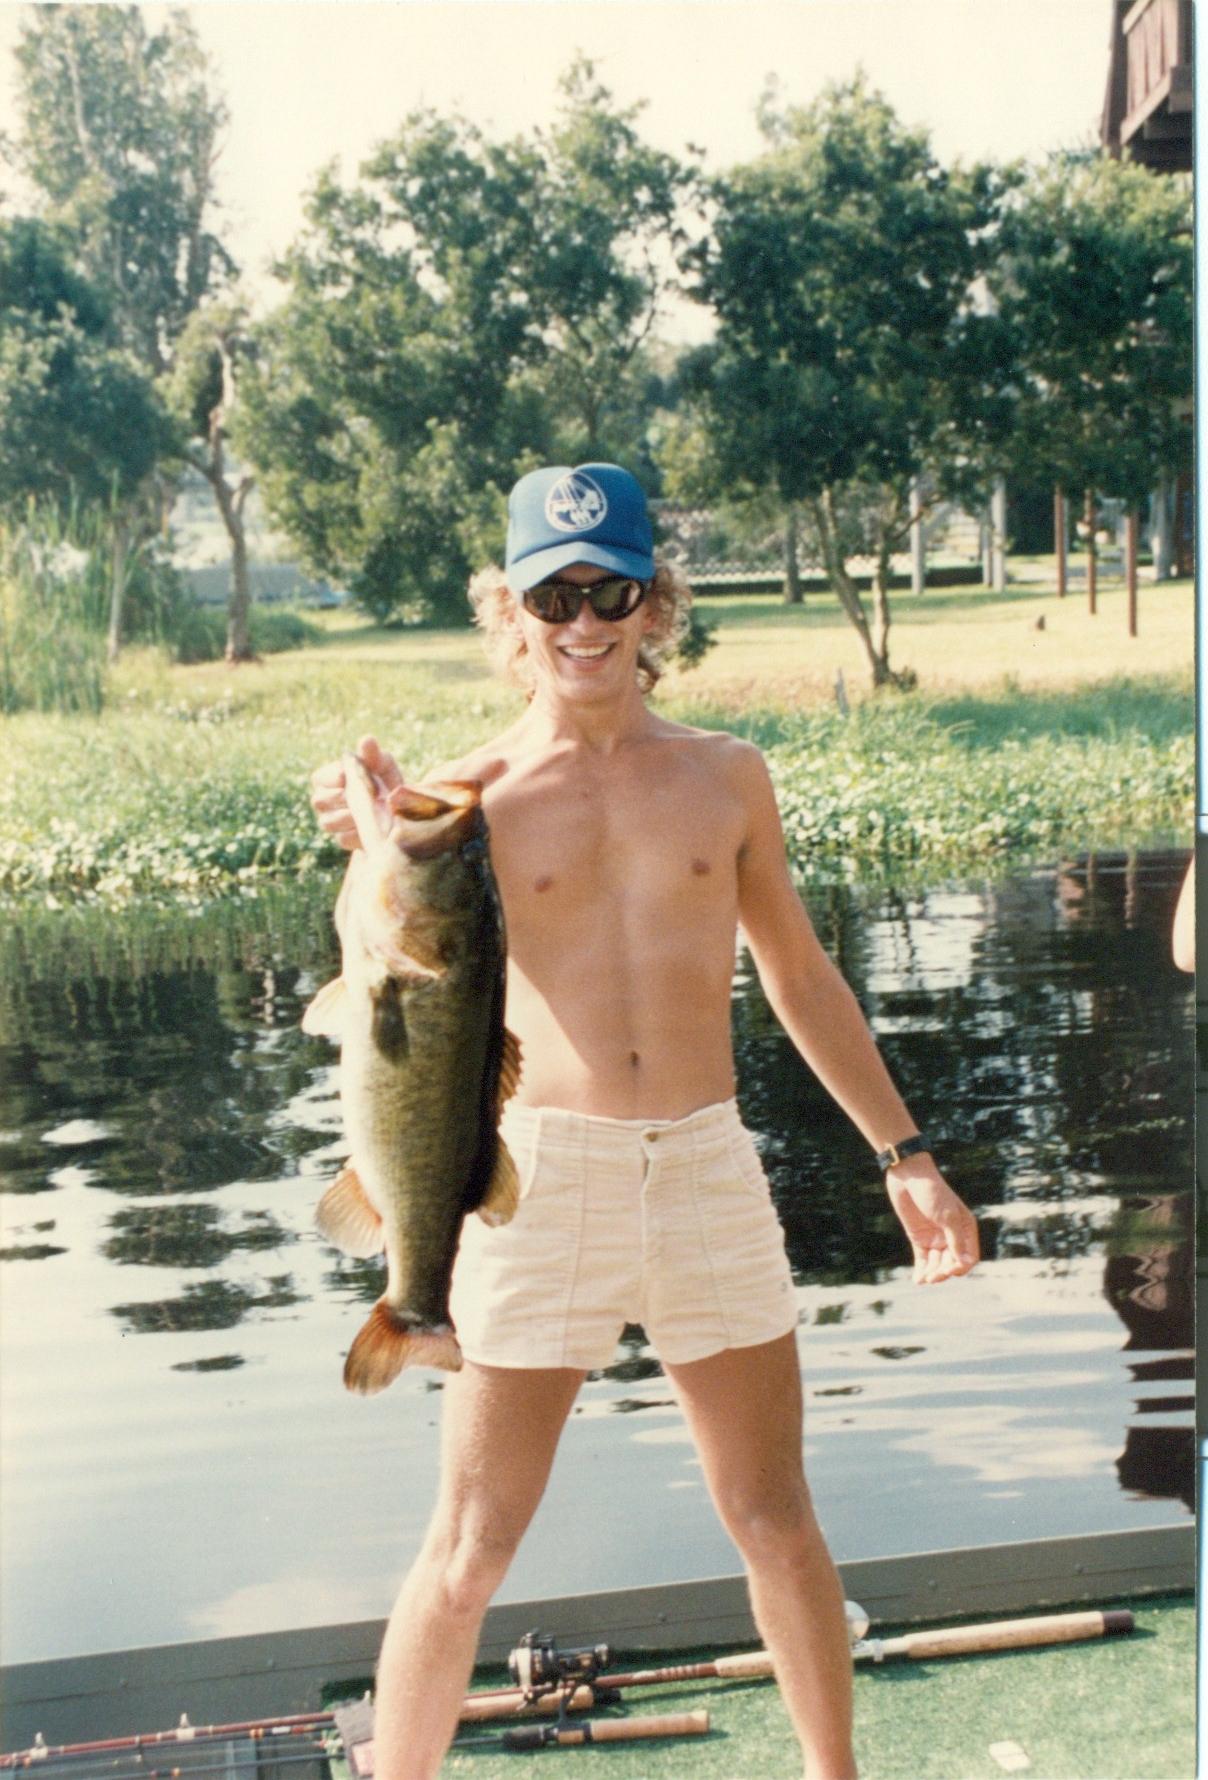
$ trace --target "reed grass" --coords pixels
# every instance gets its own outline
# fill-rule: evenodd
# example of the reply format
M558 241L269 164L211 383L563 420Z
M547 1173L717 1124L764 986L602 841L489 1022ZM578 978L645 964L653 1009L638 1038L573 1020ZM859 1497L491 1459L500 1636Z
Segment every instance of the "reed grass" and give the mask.
M105 623L105 572L99 534L94 521L33 507L24 526L0 529L0 712L9 713L26 710L99 713L105 701L107 678Z

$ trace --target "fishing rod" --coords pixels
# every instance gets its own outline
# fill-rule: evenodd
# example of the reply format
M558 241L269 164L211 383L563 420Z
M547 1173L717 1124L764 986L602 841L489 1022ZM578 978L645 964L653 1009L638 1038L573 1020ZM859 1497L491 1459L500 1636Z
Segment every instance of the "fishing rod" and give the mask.
M36 1762L118 1751L132 1750L225 1737L243 1736L255 1741L271 1737L305 1734L309 1729L329 1728L334 1722L331 1711L316 1711L310 1713L202 1726L191 1726L185 1713L176 1728L57 1746L47 1746L40 1732L31 1747L22 1751L0 1754L0 1771L27 1767Z
M572 1703L586 1692L592 1706L620 1699L619 1690L601 1681L601 1671L610 1660L611 1651L606 1644L560 1650L553 1639L536 1630L527 1633L509 1655L508 1668L518 1689L520 1710L538 1708L550 1701L556 1705L556 1720L551 1724L531 1724L503 1731L500 1741L504 1748L514 1751L707 1733L709 1726L708 1712L700 1710L637 1718L571 1720Z
M140 1760L135 1764L122 1769L120 1757L85 1772L104 1775L106 1780L207 1780L207 1777L220 1775L230 1777L238 1772L240 1764L231 1760L229 1753L223 1758L216 1754L213 1761L161 1767L148 1766ZM290 1748L267 1758L273 1766L284 1766L302 1763L314 1764L328 1759L331 1751L322 1743L317 1742L304 1748ZM121 1752L122 1756L132 1753L128 1750ZM250 1774L253 1766L249 1761L248 1768ZM75 1754L69 1748L67 1754Z
M848 1604L849 1626L860 1631L852 1646L853 1660L879 1662L896 1658L923 1659L1057 1644L1125 1634L1134 1630L1133 1614L1126 1610L1087 1610L915 1632L888 1639L867 1639L868 1618ZM604 1671L598 1675L598 1685L616 1689L712 1679L762 1679L774 1676L773 1660L767 1651L758 1650L689 1663L623 1672ZM472 1693L464 1702L463 1717L478 1721L509 1716L524 1699L521 1687Z

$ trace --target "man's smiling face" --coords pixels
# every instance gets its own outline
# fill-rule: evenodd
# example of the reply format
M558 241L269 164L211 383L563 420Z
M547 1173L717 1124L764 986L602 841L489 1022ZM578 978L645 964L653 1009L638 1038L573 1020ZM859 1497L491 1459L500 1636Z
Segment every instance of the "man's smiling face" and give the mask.
M610 697L635 683L638 652L642 637L653 623L653 612L645 601L622 620L600 619L585 599L575 619L563 624L548 623L536 617L517 596L516 615L538 683L562 698ZM556 579L586 587L614 578L608 571L593 564L580 563L559 569Z

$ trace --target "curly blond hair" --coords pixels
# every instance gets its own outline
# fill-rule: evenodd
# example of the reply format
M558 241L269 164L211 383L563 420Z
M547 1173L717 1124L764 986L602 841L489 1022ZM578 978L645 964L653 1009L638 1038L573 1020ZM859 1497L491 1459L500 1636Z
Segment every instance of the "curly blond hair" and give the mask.
M522 632L511 618L516 598L510 590L504 570L493 564L476 573L470 582L468 592L476 624L481 628L490 664L498 676L532 696L536 684ZM645 602L655 615L654 623L643 637L637 657L637 681L644 695L652 691L687 631L692 597L690 586L677 566L656 558L656 568Z

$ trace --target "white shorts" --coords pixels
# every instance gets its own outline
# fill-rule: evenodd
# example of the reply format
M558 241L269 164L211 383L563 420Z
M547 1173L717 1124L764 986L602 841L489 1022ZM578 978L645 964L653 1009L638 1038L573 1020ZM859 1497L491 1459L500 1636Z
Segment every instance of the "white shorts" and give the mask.
M492 1228L472 1214L465 1221L452 1281L451 1310L462 1352L472 1361L495 1366L601 1368L612 1362L623 1325L640 1322L660 1358L675 1364L773 1340L796 1327L797 1311L784 1239L757 1150L731 1099L676 1120L620 1120L507 1103L500 1129L520 1173L520 1205L509 1224Z

